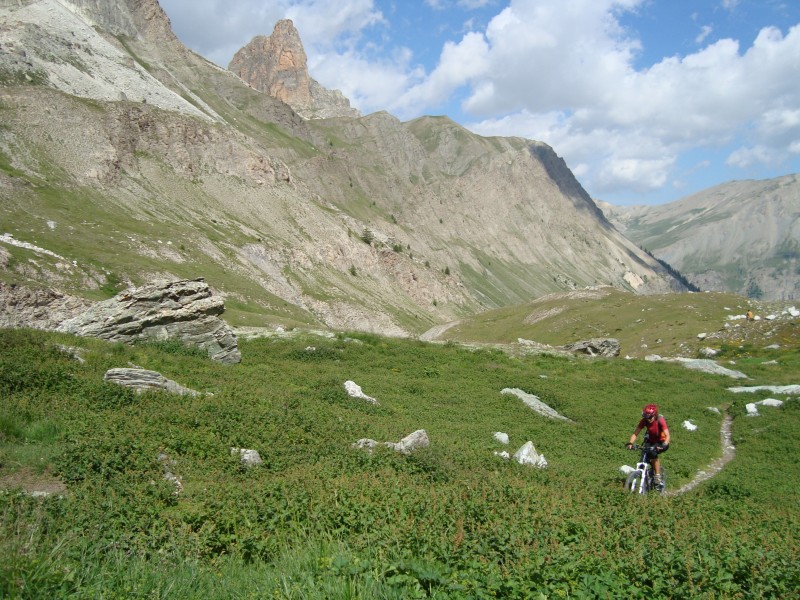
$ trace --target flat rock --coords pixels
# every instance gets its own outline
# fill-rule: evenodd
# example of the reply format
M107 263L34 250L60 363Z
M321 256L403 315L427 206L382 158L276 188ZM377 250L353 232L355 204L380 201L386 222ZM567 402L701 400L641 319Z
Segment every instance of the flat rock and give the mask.
M175 382L154 371L136 368L115 368L107 371L104 376L104 380L124 386L132 388L137 392L141 392L151 390L161 390L181 395L199 396L199 392L186 388Z

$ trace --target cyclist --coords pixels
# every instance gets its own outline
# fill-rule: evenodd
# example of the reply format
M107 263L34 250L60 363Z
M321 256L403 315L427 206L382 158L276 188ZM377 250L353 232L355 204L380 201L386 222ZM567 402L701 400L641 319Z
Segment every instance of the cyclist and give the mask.
M653 468L655 485L662 492L664 485L661 474L659 454L668 450L670 443L670 434L665 418L658 414L658 408L656 404L647 404L642 411L642 417L630 438L629 442L626 447L632 449L638 435L642 430L646 429L645 442L651 446L648 457Z

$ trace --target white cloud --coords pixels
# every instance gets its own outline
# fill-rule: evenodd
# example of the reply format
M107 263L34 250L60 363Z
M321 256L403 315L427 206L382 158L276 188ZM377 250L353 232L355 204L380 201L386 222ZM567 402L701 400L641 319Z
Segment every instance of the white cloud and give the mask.
M492 93L488 95L486 86L477 85L481 92L468 99L465 104L466 110L475 114L489 114L526 108L531 111L546 111L558 109L571 109L591 103L600 88L605 95L605 81L620 81L628 74L632 57L639 48L639 41L628 37L611 16L621 5L611 0L582 0L564 3L553 0L515 0L489 23L486 34L490 47L489 67L484 77L492 82Z
M597 189L601 191L608 189L615 189L620 186L633 191L643 193L662 187L667 181L668 174L674 163L674 158L650 159L628 158L612 158L602 164L597 177Z
M726 161L727 165L745 169L757 163L768 164L774 160L773 153L767 148L762 146L747 147L740 148L730 154Z
M792 27L785 37L777 28L764 28L743 54L739 41L722 39L688 56L667 58L645 70L633 67L640 42L621 30L615 16L624 6L611 1L569 3L570 9L553 0L515 1L492 21L487 31L488 53L480 59L490 67L470 79L471 91L463 107L476 115L506 114L477 121L469 127L480 133L523 135L550 143L571 164L587 165L585 177L592 190L612 192L618 189L656 189L664 184L680 153L697 146L717 147L743 135L752 139L729 157L728 165L742 167L760 163L774 164L800 136L797 108L800 104L800 26ZM635 9L635 1L625 5Z
M420 67L410 67L411 52L406 49L399 49L390 60L379 62L370 61L354 53L338 54L330 54L320 58L313 66L314 77L327 87L341 90L353 105L365 112L371 112L377 110L387 110L416 83L423 79L425 73Z
M459 0L458 5L464 8L469 10L474 9L481 8L488 5L492 0Z
M697 44L701 44L713 31L713 27L709 26L710 25L706 25L701 28L701 32L696 36L695 41Z
M456 5L467 10L472 10L486 6L493 0L457 0ZM451 2L444 0L425 0L425 4L436 10L444 10L450 7Z
M437 105L448 97L454 90L471 81L474 77L483 75L489 67L486 58L488 47L483 36L477 33L467 33L459 44L446 43L444 47L437 67L424 81L413 87L395 101L391 103L390 107L403 113L410 107Z
M323 0L312 0L307 2L295 3L285 9L286 16L292 20L300 32L304 44L320 47L332 46L336 41L344 38L358 38L362 30L377 24L386 23L381 11L375 9L373 0L350 0L335 2L331 2Z

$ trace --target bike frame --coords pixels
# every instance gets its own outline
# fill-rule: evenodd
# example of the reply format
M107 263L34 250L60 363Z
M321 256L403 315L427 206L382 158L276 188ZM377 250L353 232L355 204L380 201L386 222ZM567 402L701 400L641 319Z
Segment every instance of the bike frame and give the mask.
M639 446L633 446L632 450L641 450L642 453L639 461L636 465L636 469L629 475L626 484L626 488L632 493L645 494L655 488L653 480L653 469L650 463L649 451L652 446L651 444L646 444Z

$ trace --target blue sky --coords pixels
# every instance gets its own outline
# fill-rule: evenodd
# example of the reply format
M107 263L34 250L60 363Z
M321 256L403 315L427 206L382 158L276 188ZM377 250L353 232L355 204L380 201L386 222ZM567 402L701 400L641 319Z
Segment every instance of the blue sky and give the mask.
M561 155L593 198L621 205L663 203L733 179L762 179L800 172L800 0L160 0L177 36L191 49L225 68L235 52L257 35L270 35L277 19L292 18L304 44L311 75L328 88L340 89L363 114L384 109L404 121L423 115L446 115L478 134L526 137L548 143Z

